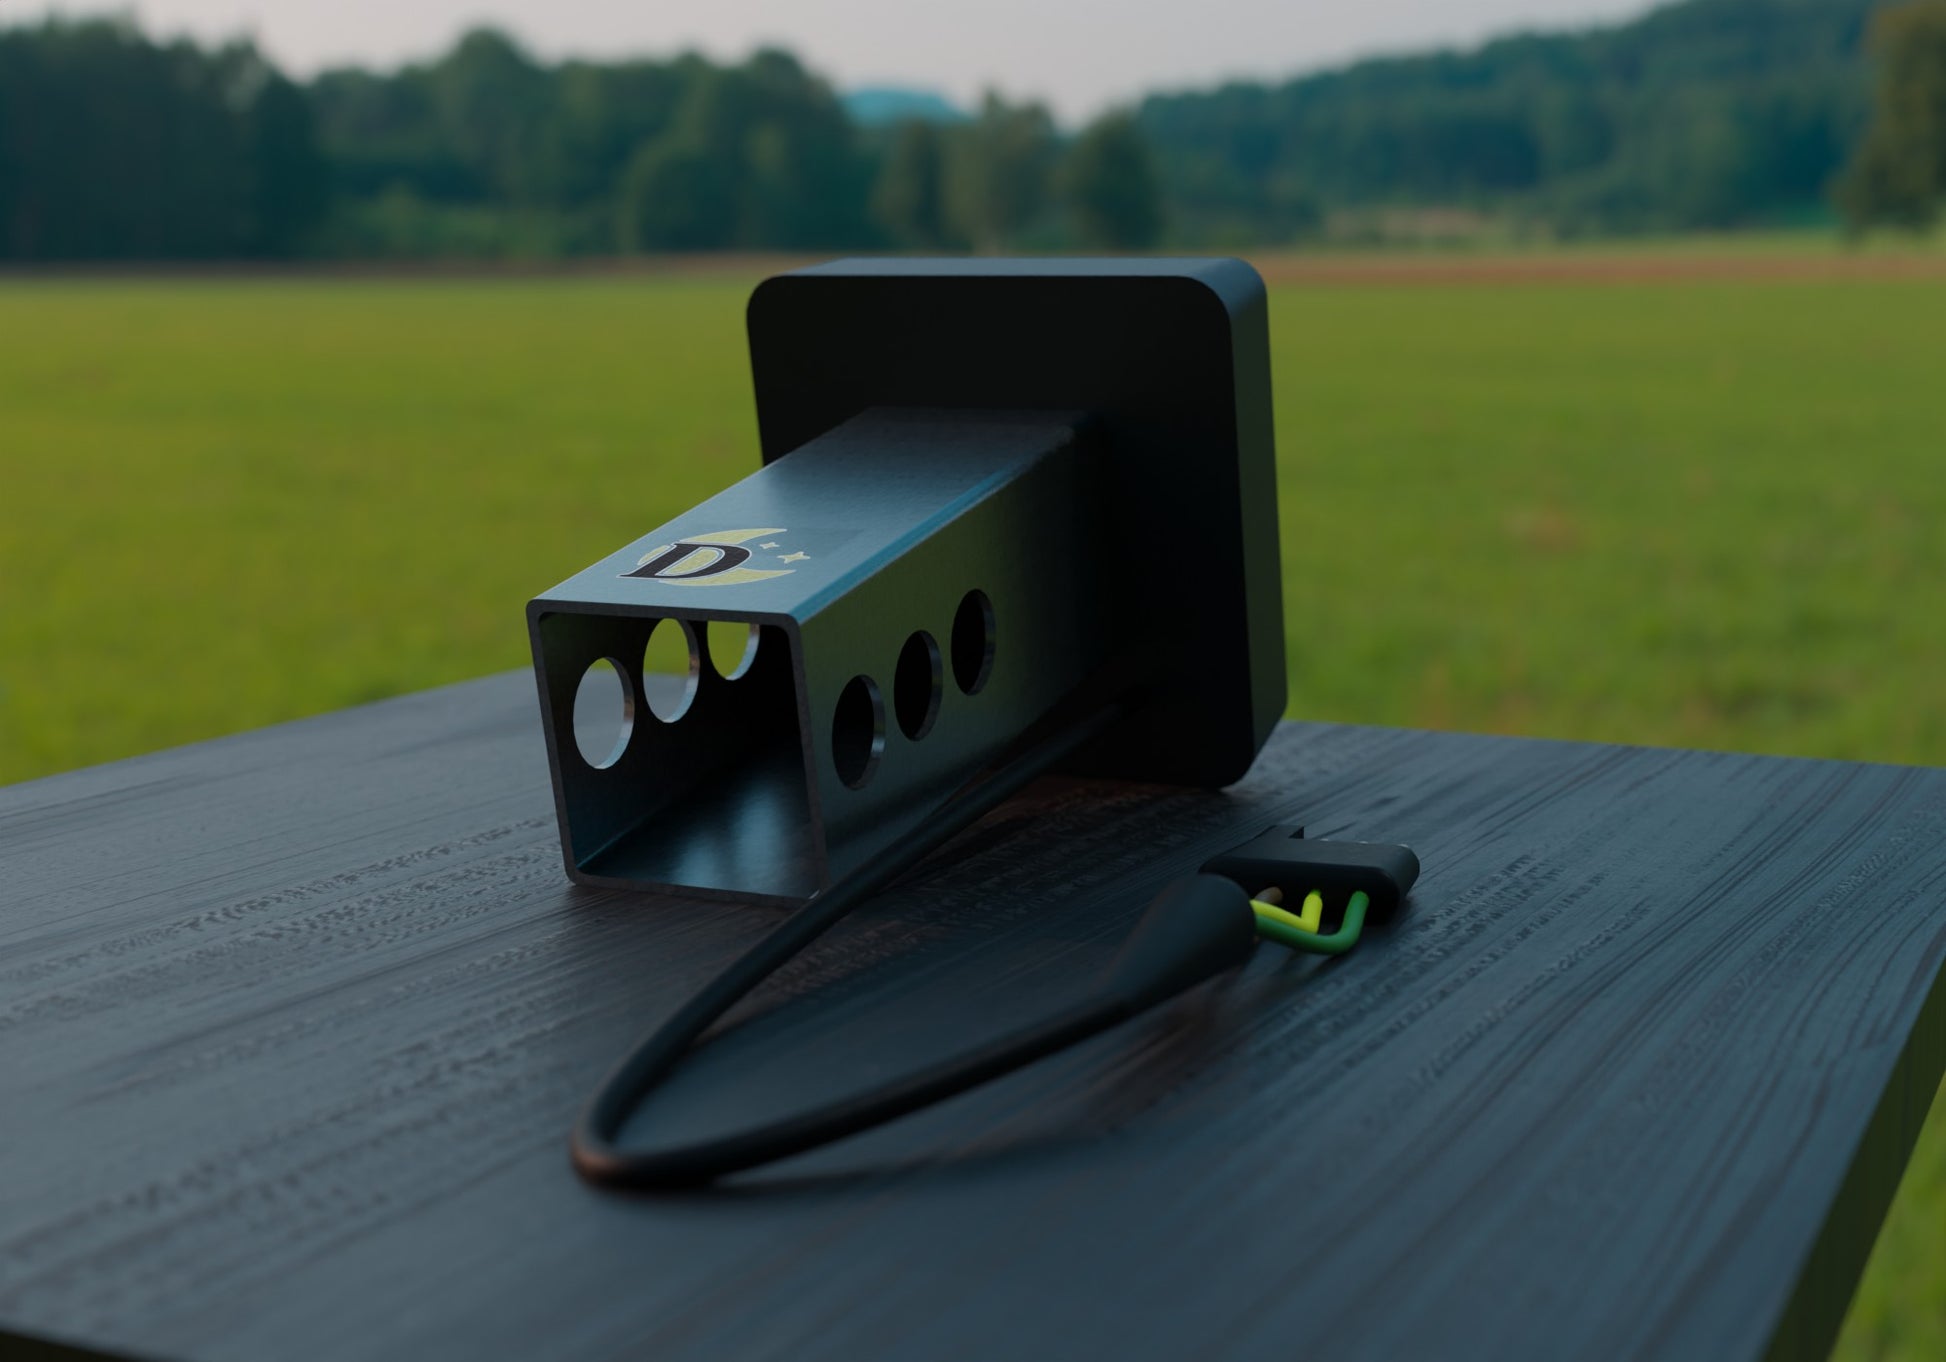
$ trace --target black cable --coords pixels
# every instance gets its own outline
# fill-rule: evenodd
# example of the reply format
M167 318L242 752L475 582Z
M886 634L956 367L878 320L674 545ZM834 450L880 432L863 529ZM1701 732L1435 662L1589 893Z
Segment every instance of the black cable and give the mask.
M630 1113L672 1070L707 1029L774 972L893 879L1110 726L1123 711L1111 704L1032 746L953 799L940 816L881 859L810 901L723 971L630 1053L602 1083L574 1128L570 1149L575 1167L586 1179L610 1185L644 1187L696 1184L803 1151L906 1114L1092 1035L1129 1015L1122 1000L1104 996L965 1056L862 1094L746 1132L661 1151L626 1150L614 1143Z
M1076 1043L1126 1019L1127 1014L1111 1000L1097 1000L941 1065L936 1065L863 1093L746 1131L661 1151L631 1153L608 1144L590 1145L585 1130L576 1134L575 1163L583 1175L605 1184L644 1187L696 1185L819 1147L927 1107Z

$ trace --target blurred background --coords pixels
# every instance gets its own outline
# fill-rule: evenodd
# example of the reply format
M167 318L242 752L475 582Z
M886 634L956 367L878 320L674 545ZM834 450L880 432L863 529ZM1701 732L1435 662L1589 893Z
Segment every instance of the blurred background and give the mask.
M1301 0L991 0L964 14L884 0L725 0L684 10L603 0L159 0L106 14L0 0L0 783L524 665L524 600L755 467L741 304L758 277L839 251L1217 251L1248 256L1270 282L1293 712L1295 716L1946 765L1946 244L1931 229L1946 199L1946 0L1363 0L1354 6ZM1946 1358L1946 1124L1937 1105L1838 1346L1843 1358Z
M1208 0L1187 16L1156 0L990 0L974 14L918 18L895 0L726 0L688 15L611 0L364 0L273 6L258 0L152 0L116 18L27 20L19 4L0 50L0 256L14 260L548 260L668 251L1260 248L1438 241L1522 243L1703 230L1924 224L1939 192L1937 6L1855 0L1689 0L1652 10L1629 0L1387 0L1359 5ZM1544 19L1558 23L1463 47L1441 45Z

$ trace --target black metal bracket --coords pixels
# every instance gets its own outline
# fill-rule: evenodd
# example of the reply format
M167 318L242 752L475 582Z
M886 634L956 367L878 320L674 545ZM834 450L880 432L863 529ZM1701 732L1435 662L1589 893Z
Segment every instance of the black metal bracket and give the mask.
M528 616L567 869L579 882L791 901L812 897L895 844L1032 726L1091 695L1120 697L1127 717L1074 760L1076 772L1217 787L1243 774L1284 708L1284 664L1262 282L1241 261L845 261L767 280L750 300L750 336L765 464L756 473L532 601ZM606 657L624 675L639 722L609 763L590 765L572 739L576 688L590 665ZM640 663L651 630L680 629L689 649L688 701L673 723L652 719ZM710 627L748 629L756 646L741 674L719 674L702 637Z

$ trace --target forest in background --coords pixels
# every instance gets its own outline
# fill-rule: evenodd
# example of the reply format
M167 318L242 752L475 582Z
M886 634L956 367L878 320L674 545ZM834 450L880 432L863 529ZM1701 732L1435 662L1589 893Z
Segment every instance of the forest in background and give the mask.
M1871 88L1863 41L1877 0L1686 0L1622 25L1575 33L1518 35L1469 51L1370 61L1273 86L1238 83L1210 92L1150 97L1140 111L1180 226L1193 233L1230 236L1303 232L1332 210L1391 205L1458 206L1574 234L1772 225L1825 215L1825 190L1865 127Z
M1284 82L1155 95L1073 131L1060 128L1043 107L990 95L968 115L861 120L832 86L782 50L726 64L699 57L545 64L501 32L473 30L437 59L388 71L341 69L294 81L244 42L213 48L151 41L128 20L52 21L0 30L0 260L536 257L694 250L1243 248L1484 228L1515 236L1562 237L1830 222L1834 203L1853 221L1928 225L1945 185L1946 0L1907 2L1902 30L1880 0L1680 0L1630 23L1577 32L1515 36L1468 51L1372 60ZM1875 70L1905 81L1897 93L1880 88L1874 115Z

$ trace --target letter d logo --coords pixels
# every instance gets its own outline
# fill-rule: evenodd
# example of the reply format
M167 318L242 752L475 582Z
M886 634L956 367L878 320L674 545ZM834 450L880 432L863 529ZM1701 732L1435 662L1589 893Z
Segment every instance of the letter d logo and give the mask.
M698 534L657 548L639 558L637 567L621 576L685 585L727 585L789 575L792 569L762 570L743 566L753 555L743 542L762 536L782 535L788 532L774 527Z

